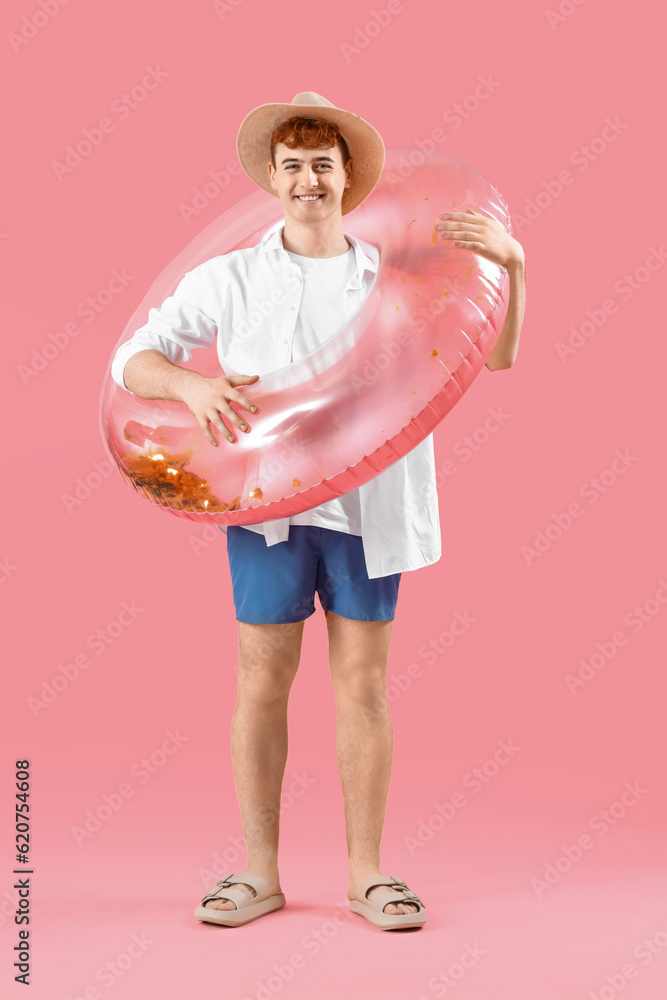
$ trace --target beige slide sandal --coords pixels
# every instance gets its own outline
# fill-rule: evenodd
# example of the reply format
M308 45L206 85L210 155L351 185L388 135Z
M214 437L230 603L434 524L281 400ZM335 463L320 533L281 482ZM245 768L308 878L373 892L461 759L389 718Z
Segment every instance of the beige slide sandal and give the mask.
M232 873L218 881L204 896L194 912L195 917L201 921L230 926L242 925L286 905L286 899L283 893L270 895L270 887L262 877L250 874L236 876ZM206 902L215 899L222 899L234 902L237 909L216 909L205 906ZM235 889L231 886L241 883L249 885L255 890L255 897L251 897L242 889Z
M423 926L427 919L424 913L425 905L419 897L409 889L404 881L391 875L386 878L370 877L359 883L360 891L363 895L363 900L356 899L348 900L348 906L354 912L363 916L380 929L388 930L417 927ZM388 903L411 902L417 904L419 909L413 912L397 914L383 912ZM367 894L374 887L380 885L387 885L394 889L393 893L378 894L376 898L368 899Z

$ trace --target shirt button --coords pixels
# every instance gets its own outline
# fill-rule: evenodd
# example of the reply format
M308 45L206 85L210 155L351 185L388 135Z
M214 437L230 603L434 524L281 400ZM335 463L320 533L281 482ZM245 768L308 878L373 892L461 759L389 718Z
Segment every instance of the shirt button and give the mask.
M283 339L282 343L287 345L288 341L287 339Z
M291 310L294 310L295 306L293 305L289 306L290 311Z

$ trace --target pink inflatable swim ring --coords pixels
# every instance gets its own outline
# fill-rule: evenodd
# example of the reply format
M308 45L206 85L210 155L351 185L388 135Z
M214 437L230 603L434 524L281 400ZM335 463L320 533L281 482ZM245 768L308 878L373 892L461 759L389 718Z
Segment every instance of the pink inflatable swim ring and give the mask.
M434 227L439 213L475 211L497 220L511 234L510 214L501 196L481 174L461 162L441 154L401 147L387 149L383 175L372 192L345 220L346 230L378 248L380 259L375 281L364 303L348 324L307 356L241 389L260 411L251 417L251 432L231 444L214 428L220 444L214 449L185 403L145 399L119 388L108 370L102 390L100 420L106 450L127 483L150 501L177 516L204 523L252 525L301 513L363 485L424 440L463 395L490 356L508 309L509 281L504 268L441 239ZM185 273L214 256L257 245L268 232L284 224L281 204L261 190L229 209L197 237L159 276L131 317L113 352L146 322L148 311L171 295ZM215 347L195 351L185 366L207 377L233 374L222 370Z

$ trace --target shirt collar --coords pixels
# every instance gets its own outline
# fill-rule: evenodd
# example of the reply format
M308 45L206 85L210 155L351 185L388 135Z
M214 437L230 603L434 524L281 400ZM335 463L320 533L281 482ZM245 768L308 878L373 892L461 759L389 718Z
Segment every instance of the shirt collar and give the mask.
M360 285L365 269L375 274L378 268L378 259L373 259L365 249L361 241L348 233L344 233L354 250L356 263L356 277ZM278 228L265 235L258 248L260 254L276 251L287 256L282 240L282 235L284 228L284 222Z

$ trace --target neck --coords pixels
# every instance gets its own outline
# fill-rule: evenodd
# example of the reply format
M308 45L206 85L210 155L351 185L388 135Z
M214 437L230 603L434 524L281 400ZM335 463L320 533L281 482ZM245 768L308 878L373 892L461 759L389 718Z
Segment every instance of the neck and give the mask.
M342 216L331 220L326 220L316 226L296 222L290 218L286 218L282 234L282 241L285 249L301 256L317 258L323 258L341 255L351 247L344 234L342 224Z

